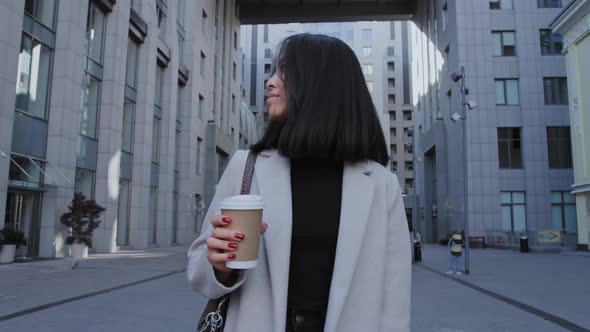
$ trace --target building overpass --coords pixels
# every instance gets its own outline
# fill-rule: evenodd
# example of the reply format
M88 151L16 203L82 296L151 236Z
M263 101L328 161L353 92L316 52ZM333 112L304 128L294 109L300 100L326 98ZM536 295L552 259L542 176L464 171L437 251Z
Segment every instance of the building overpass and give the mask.
M383 21L408 20L412 18L416 8L417 0L238 0L240 8L240 18L241 24L269 24L292 23L321 22L364 21Z

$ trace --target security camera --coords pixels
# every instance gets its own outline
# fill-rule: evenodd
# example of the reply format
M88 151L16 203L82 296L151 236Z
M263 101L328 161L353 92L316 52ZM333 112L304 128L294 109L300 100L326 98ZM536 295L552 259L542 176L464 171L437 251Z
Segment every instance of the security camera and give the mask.
M463 75L459 73L453 72L450 77L454 82L458 82L463 76Z
M470 110L472 110L478 107L477 102L473 101L469 101L468 100L467 105Z

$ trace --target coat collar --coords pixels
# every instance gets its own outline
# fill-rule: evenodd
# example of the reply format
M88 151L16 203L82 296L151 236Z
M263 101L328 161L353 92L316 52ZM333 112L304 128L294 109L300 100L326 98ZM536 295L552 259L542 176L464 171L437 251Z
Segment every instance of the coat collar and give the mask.
M257 163L255 177L261 194L265 198L264 219L269 224L269 228L264 238L269 266L273 305L274 326L278 329L284 330L287 299L292 225L292 204L290 170L290 160L274 150L260 152L261 157ZM341 216L338 234L338 241L334 266L325 331L334 331L337 326L330 326L338 321L350 286L358 258L369 214L374 192L374 183L368 176L372 170L372 162L358 162L356 163L345 163L343 178L341 210Z

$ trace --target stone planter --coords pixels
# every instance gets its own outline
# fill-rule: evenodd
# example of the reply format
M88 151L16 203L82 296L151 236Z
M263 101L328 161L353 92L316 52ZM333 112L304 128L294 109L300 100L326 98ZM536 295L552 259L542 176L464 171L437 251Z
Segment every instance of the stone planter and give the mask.
M13 263L15 259L16 249L16 245L12 244L5 244L1 246L0 251L0 264L8 264Z
M74 258L87 258L88 256L88 247L83 244L75 243L70 246L70 256Z

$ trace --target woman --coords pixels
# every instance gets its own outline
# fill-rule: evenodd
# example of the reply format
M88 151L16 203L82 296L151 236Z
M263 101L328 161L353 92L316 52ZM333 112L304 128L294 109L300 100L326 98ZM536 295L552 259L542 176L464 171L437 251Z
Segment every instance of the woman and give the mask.
M189 249L188 279L194 290L211 299L232 292L224 331L265 332L290 331L409 331L411 272L409 235L401 193L396 177L384 167L388 162L387 148L379 120L358 61L353 51L341 40L321 35L300 34L289 37L282 44L276 57L274 74L267 84L267 104L270 122L261 140L250 149L258 155L251 193L264 196L264 218L268 226L261 245L258 266L251 270L230 271L224 264L235 257L232 252L244 236L223 228L232 220L219 214L218 204L221 199L238 194L248 151L238 151L231 160L220 182L210 207L202 234Z

